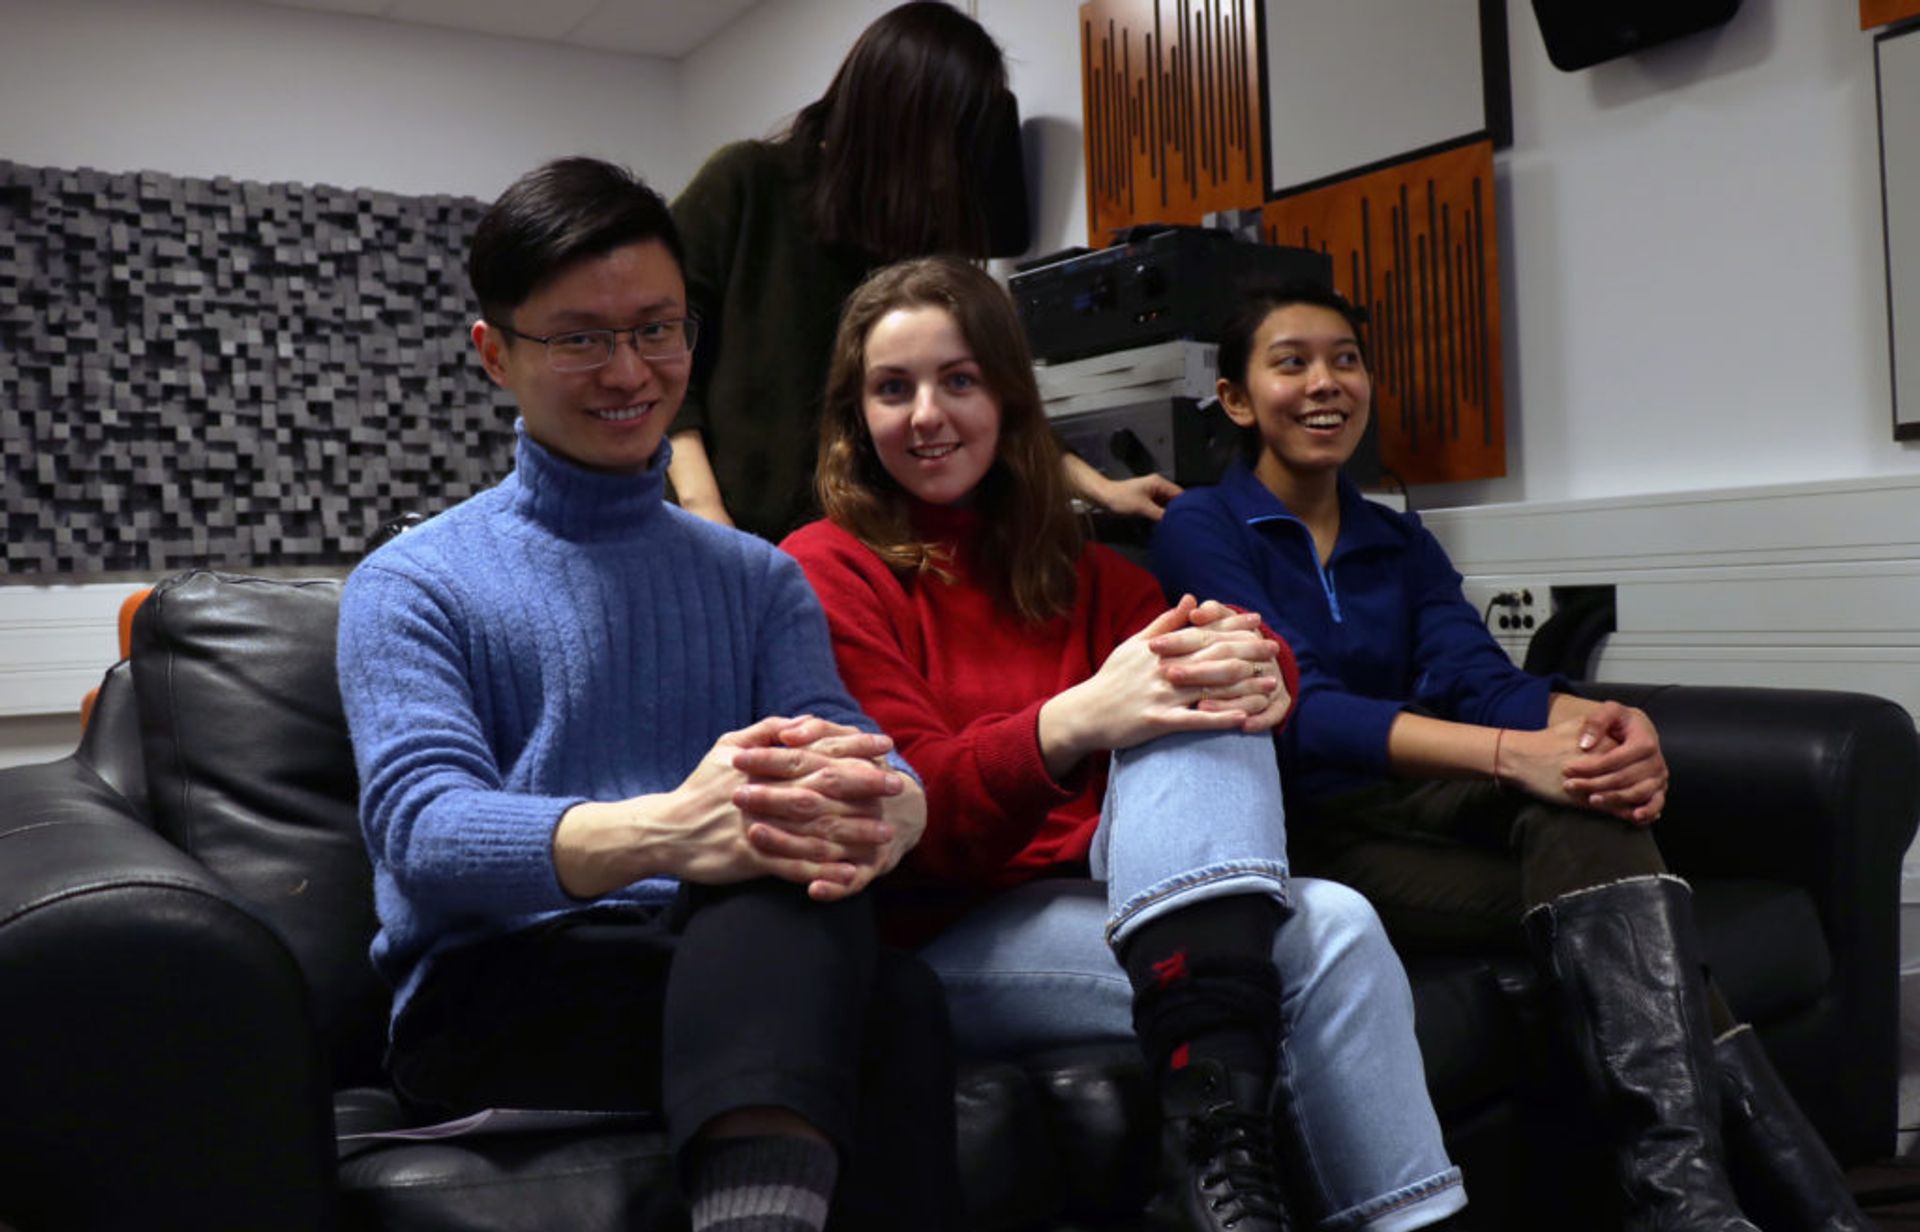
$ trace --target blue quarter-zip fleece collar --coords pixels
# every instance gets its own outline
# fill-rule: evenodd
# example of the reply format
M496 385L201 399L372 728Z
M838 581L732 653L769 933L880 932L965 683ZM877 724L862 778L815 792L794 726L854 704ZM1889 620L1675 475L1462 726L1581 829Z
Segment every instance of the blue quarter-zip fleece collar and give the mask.
M1320 560L1309 529L1244 463L1235 462L1221 479L1217 490L1235 517L1250 527L1284 521L1297 527L1307 540L1308 557L1314 565L1335 623L1343 623L1333 569L1345 558L1375 548L1402 550L1413 535L1406 523L1364 497L1343 472L1336 480L1341 510L1341 526L1333 551L1324 565Z

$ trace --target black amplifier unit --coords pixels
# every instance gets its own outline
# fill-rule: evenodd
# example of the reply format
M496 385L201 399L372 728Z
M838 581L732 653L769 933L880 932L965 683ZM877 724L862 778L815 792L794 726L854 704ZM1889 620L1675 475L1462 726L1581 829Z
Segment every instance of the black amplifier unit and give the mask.
M1024 267L1008 281L1036 359L1056 362L1178 338L1215 341L1234 306L1239 285L1308 281L1331 287L1331 260L1324 254L1305 249L1247 242L1212 227L1135 228L1123 243L1101 250L1068 253Z
M1161 397L1137 403L1078 413L1050 421L1064 446L1111 479L1126 479L1157 472L1186 487L1215 483L1239 453L1240 431L1214 402L1203 404L1186 397Z

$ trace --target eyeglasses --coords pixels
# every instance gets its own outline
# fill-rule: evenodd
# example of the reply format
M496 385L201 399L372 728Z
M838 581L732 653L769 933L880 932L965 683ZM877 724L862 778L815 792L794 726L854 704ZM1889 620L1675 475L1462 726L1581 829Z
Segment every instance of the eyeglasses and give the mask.
M625 329L599 329L570 331L542 337L522 332L496 323L495 328L508 335L544 345L549 367L555 372L574 373L594 370L605 366L612 361L618 341L623 336L629 337L637 354L648 361L667 361L685 359L696 343L700 321L689 316L645 322Z

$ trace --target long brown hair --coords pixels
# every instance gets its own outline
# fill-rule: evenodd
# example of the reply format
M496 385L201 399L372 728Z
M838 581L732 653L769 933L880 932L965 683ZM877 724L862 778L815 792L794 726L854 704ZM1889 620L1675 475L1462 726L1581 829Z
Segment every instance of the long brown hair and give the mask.
M866 342L875 323L895 309L933 306L950 312L980 369L983 382L1001 405L996 458L974 492L983 535L976 565L998 605L1035 624L1065 613L1073 606L1083 536L1062 475L1061 452L1045 417L1023 332L1007 294L982 270L956 257L928 257L901 262L872 273L845 303L835 341L824 395L816 490L824 513L899 571L940 573L942 557L938 546L915 539L910 517L910 498L882 465L867 428L864 407Z
M823 241L851 246L883 262L936 251L986 257L989 244L984 168L1010 100L1001 49L977 22L941 0L915 0L887 11L858 37L823 95L798 113L786 138L801 151L810 172L812 220Z

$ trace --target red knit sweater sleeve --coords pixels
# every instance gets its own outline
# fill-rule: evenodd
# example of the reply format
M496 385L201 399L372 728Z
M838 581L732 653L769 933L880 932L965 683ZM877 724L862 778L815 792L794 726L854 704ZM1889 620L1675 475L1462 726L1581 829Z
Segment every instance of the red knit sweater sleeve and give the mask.
M824 606L842 679L865 712L879 724L921 778L928 797L929 823L921 842L908 857L908 866L935 880L968 887L988 885L1031 840L1052 809L1076 798L1082 788L1055 783L1042 762L1037 736L1038 712L1046 697L1033 698L958 726L948 721L927 677L917 615L904 585L886 564L845 531L823 520L794 532L782 544L800 563Z

